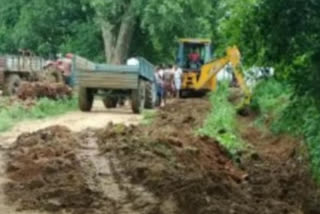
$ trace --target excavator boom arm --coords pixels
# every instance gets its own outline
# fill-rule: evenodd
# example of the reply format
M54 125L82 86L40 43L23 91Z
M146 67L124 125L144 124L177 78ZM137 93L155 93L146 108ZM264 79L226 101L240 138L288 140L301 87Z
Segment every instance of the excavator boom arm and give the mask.
M195 85L195 89L198 90L202 89L204 86L210 82L214 82L212 84L215 90L216 84L216 78L218 73L229 63L231 64L233 68L233 72L237 81L245 96L244 103L242 104L246 105L250 103L251 93L245 82L241 69L241 55L239 49L235 46L234 46L227 49L227 55L224 57L220 59L213 61L202 66L200 76L198 81Z

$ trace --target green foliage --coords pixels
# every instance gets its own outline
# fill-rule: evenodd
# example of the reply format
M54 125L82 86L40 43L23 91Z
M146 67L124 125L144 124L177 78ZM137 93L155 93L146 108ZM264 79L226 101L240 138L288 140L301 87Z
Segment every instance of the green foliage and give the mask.
M258 119L270 125L271 130L275 133L287 133L299 137L304 137L304 141L307 145L310 161L311 168L316 179L320 182L320 131L320 112L313 98L306 96L303 97L293 96L293 92L292 88L288 86L288 84L274 80L269 80L263 81L254 89L254 94L252 102L252 107L260 111L261 115Z
M101 61L105 56L103 52L108 50L108 46L104 50L101 25L105 22L110 23L110 32L116 35L120 31L122 18L131 4L133 12L130 18L136 20L134 32L133 41L128 44L130 48L130 55L135 55L137 54L148 57L152 61L156 63L174 61L177 38L184 37L214 37L216 30L216 9L218 1L204 0L203 1L193 0L188 1L182 0L173 1L171 0L134 0L130 1L122 0L72 0L68 1L62 0L53 1L47 0L33 0L29 1L23 0L0 0L1 7L0 14L0 53L16 53L18 49L23 48L33 50L37 55L52 56L60 52L64 53L71 52L87 57L94 60ZM111 39L113 46L119 42L116 37Z
M203 126L198 132L201 135L208 136L217 139L220 144L227 149L228 152L234 157L242 150L246 147L240 136L237 135L237 128L236 119L237 113L235 108L233 104L228 101L228 97L229 93L227 84L220 84L218 90L210 95L210 102L212 106L212 109Z
M88 3L80 0L59 0L55 1L45 0L40 1L36 0L27 1L23 0L0 0L1 7L0 18L0 53L15 53L20 49L29 49L39 55L46 56L53 56L60 52L64 53L71 52L95 59L100 55L103 55L103 45L99 29L94 21L95 13Z
M251 59L250 54L254 52L255 56L259 55L255 47L255 43L260 41L259 40L257 33L258 26L255 22L255 18L254 14L256 6L260 0L244 0L240 1L234 0L220 0L218 6L216 10L218 14L217 33L217 38L215 38L217 46L217 52L219 55L223 54L227 46L238 45L240 48L242 53L246 58L247 63ZM254 63L250 61L253 64L257 64L256 60ZM255 39L252 38L255 37Z
M116 1L112 0L94 0L89 2L92 7L96 9L98 17L101 22L108 22L110 30L114 35L120 31L121 19L128 9L129 5L133 5L134 12L131 18L136 20L136 24L130 54L137 55L148 56L148 59L156 63L168 62L172 63L175 59L177 39L181 37L213 37L215 30L215 10L217 1L205 0L200 1L196 0L178 0L174 1L170 0L134 0L130 1L120 0ZM117 38L113 38L117 44Z
M320 134L320 114L319 110L316 106L312 98L308 97L302 98L295 98L291 100L288 106L284 111L279 114L279 120L274 121L272 125L272 130L278 133L289 133L296 136L303 136L308 149L309 156L311 168L315 178L320 183Z
M223 11L218 25L219 33L220 43L228 45L234 43L239 45L245 60L243 62L249 66L255 65L272 67L276 68L278 77L290 81L296 93L302 96L311 95L318 101L320 97L319 93L320 87L318 83L320 80L320 65L319 61L320 57L320 28L318 23L320 22L320 1L310 0L301 1L299 0L250 0L240 1L229 0L220 2L220 7Z
M162 61L169 60L173 61L176 53L177 39L185 37L199 37L212 38L215 32L215 25L216 21L215 16L215 10L217 1L205 0L200 1L196 0L188 0L190 1L180 0L173 1L171 0L149 0L148 4L144 5L144 9L141 18L141 26L148 34L156 51L155 52L163 57Z
M279 116L279 113L283 111L287 106L289 102L292 91L287 84L278 81L274 79L265 80L261 81L255 86L254 91L252 98L251 107L254 110L259 113L259 118L263 123L275 120L277 120Z
M39 119L59 115L77 109L77 100L75 97L71 99L64 99L55 101L45 98L39 100L35 105L30 108L26 107L21 104L15 104L10 106L4 107L6 106L1 106L0 113L0 133L9 129L15 124L23 120L30 119Z

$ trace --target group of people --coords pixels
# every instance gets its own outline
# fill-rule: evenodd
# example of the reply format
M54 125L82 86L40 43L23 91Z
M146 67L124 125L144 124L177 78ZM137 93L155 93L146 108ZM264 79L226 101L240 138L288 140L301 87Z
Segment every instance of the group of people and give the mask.
M158 106L162 106L166 104L167 98L172 97L174 97L179 98L182 82L182 73L183 75L182 69L177 66L178 65L173 65L164 66L166 65L161 65L156 68L155 79L156 79L157 97L157 104Z

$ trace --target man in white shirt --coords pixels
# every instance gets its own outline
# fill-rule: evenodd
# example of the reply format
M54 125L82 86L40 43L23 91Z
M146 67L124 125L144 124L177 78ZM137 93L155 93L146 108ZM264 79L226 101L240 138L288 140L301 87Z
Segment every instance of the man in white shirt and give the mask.
M158 67L157 66L155 76L157 92L157 106L163 106L164 103L163 102L164 89L163 84L164 86L163 79L163 72L162 74L160 73L161 69L162 68Z
M175 89L176 97L179 98L180 94L181 87L182 83L182 78L183 72L181 68L180 68L176 65L175 64L173 68L174 74L174 81Z

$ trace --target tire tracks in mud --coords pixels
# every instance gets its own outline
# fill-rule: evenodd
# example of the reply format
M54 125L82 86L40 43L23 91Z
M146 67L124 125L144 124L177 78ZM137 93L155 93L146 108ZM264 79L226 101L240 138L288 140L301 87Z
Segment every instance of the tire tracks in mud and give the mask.
M87 145L81 147L80 154L83 158L88 159L92 162L96 172L99 185L102 191L104 200L111 201L112 207L109 206L104 209L108 209L107 213L114 214L142 214L141 209L143 209L145 213L149 212L148 208L153 209L158 203L157 199L152 193L148 191L142 186L138 185L134 185L130 182L128 177L124 175L123 169L120 165L116 158L112 157L112 155L108 156L102 155L97 142L100 140L96 137L94 132L90 132L90 130L86 130L86 140L84 141Z

